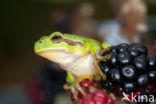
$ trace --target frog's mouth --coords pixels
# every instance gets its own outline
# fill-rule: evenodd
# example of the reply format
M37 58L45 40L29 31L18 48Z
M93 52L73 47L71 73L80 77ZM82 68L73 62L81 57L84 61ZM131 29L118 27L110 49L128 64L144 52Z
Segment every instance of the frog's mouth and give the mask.
M80 58L77 52L66 52L65 49L49 49L47 50L42 51L38 52L37 53L37 54L49 60L59 64L60 65L64 67L70 66L74 62L79 58Z
M67 53L66 54L64 49L47 49L49 50L45 50L38 52L37 53L37 54L43 57L55 62L58 58L64 57L65 53L66 55Z

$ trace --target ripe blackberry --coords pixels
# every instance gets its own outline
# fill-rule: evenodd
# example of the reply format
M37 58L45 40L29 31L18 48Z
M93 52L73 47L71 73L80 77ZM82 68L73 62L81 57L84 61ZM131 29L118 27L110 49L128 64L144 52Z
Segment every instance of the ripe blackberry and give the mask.
M106 62L103 64L98 64L102 66L101 67L102 72L106 75L106 80L101 82L102 87L106 89L111 90L111 92L115 93L117 92L113 90L116 90L117 88L121 88L120 94L115 94L121 96L122 93L121 92L123 91L127 93L136 92L140 92L146 88L147 86L155 81L156 81L156 57L152 55L147 55L148 51L146 47L143 45L139 43L135 43L129 44L123 43L113 47L106 51L106 55L111 55L112 56L108 59L100 60L102 62ZM116 91L119 92L119 91L120 90ZM103 54L104 55L105 57L105 54Z

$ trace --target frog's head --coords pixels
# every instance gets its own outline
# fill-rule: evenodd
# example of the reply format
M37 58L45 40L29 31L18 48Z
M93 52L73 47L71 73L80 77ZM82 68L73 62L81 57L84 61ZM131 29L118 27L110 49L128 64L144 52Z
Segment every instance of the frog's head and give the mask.
M48 36L44 36L42 37L36 42L34 47L35 53L43 57L55 62L59 63L62 62L60 61L65 62L73 60L71 59L77 57L79 55L85 54L83 53L86 52L84 44L84 38L72 35L67 34L63 34L59 32L55 32L53 33ZM74 57L72 56L73 54L74 56Z

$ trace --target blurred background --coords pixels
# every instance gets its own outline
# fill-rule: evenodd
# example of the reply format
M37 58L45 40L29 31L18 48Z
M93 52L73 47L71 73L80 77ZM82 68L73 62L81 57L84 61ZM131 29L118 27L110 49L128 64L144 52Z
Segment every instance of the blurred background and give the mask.
M156 38L156 0L21 0L6 0L1 2L1 17L0 50L0 104L70 104L62 87L65 82L65 77L66 73L60 69L60 67L55 64L48 61L34 54L33 48L34 42L44 35L49 35L51 32L58 31L65 33L75 34L96 39L100 41L106 41L114 45L125 42L130 43L135 42L139 42L145 44L152 53L153 51L152 47ZM57 100L59 99L67 99L65 100Z

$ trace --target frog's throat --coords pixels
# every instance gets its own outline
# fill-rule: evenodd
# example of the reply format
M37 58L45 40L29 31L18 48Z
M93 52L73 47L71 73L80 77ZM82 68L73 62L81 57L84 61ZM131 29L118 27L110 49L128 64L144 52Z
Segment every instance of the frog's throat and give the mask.
M90 75L95 75L96 73L94 69L95 68L93 62L94 64L94 59L91 53L90 52L85 55L81 56L76 52L65 52L65 50L61 49L55 50L57 49L53 49L51 50L47 50L36 53L43 57L49 59L51 61L58 63L64 70L69 71L74 75L74 76L79 77Z

